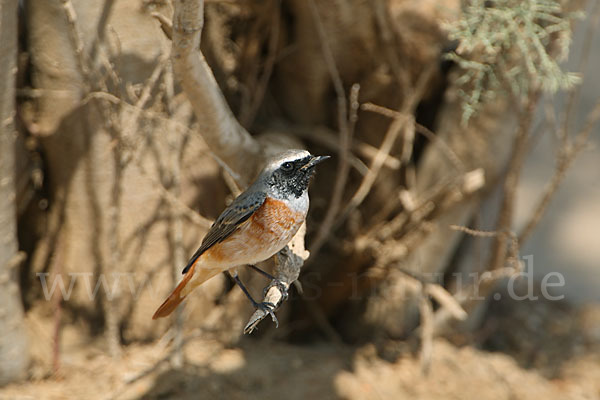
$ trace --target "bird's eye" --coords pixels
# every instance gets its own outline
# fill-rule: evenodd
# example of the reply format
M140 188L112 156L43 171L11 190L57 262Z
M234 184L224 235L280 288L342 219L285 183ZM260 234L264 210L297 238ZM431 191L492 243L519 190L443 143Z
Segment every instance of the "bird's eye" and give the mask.
M284 171L291 171L293 168L293 164L290 162L285 162L281 165L281 169Z

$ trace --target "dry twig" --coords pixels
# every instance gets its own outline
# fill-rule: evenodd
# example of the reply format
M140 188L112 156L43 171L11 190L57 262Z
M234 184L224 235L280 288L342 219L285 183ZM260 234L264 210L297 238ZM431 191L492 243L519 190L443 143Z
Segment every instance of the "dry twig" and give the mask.
M463 226L451 225L452 230L460 231L476 237L487 238L497 238L501 235L510 238L510 244L508 247L508 257L506 258L513 266L495 268L481 273L478 278L473 284L463 288L452 296L463 309L470 310L476 304L487 297L500 280L516 275L522 270L522 264L518 261L519 247L519 243L516 235L512 232L485 231L472 229ZM453 317L449 308L442 308L435 313L434 321L434 331L436 335L443 333L447 328L451 318Z
M363 178L363 180L336 222L336 226L351 213L350 212L360 205L368 194L376 179L385 159L389 154L396 140L402 131L407 135L412 135L409 131L414 130L414 119L413 115L416 108L424 93L426 86L435 70L435 66L431 65L421 73L412 93L403 103L398 117L394 118L389 127L386 133L379 149L369 168L368 172Z
M504 178L503 185L503 193L502 202L496 226L496 230L499 232L490 264L492 270L499 269L506 259L507 245L506 247L507 239L505 232L510 232L514 213L517 186L521 170L529 147L528 140L535 109L540 95L540 92L530 94L526 106L522 111L518 128L514 138L511 155L508 163L507 172Z
M421 348L420 353L421 370L424 375L428 373L430 368L433 350L433 336L434 332L433 317L433 308L425 292L423 291L419 299L420 323Z
M314 257L327 239L333 227L334 221L338 214L349 171L349 160L350 146L357 117L359 85L355 83L351 90L351 100L350 119L347 118L347 102L343 85L330 45L317 8L313 0L309 0L309 6L320 40L323 56L336 93L337 102L339 133L338 166L336 180L334 184L333 191L326 214L320 226L315 239L311 248Z
M573 144L569 143L564 144L561 148L559 156L557 158L554 175L544 190L542 195L534 210L531 217L519 235L519 242L522 243L527 240L543 216L550 202L566 175L566 173L579 153L584 149L588 141L589 136L600 119L600 101L598 101L593 110L588 115L585 125L573 140Z
M415 122L415 131L420 134L421 134L434 145L439 147L442 153L446 155L448 159L458 171L466 171L463 163L458 156L444 140L426 127L420 124ZM375 112L393 119L401 116L400 112L378 105L371 103L366 103L361 106L366 111Z
M85 52L84 42L79 31L77 17L74 6L70 0L62 0L63 9L68 22L69 33L73 48L77 58L79 68L87 91L98 85L103 91L107 91L106 83L101 79L97 79L100 75ZM119 220L119 203L121 191L121 175L123 167L120 150L115 145L113 149L115 177L111 194L111 202L108 212L109 218L108 237L110 252L110 262L113 269L118 269L120 262L120 251L118 242ZM106 335L110 354L114 357L120 356L120 341L119 324L117 313L118 292L109 298L105 293L102 297L106 327ZM112 110L100 104L99 111L105 120L105 125L118 141L120 134L116 128L119 123L116 115ZM103 264L101 268L104 273L107 269L107 265ZM108 69L112 70L111 63L107 63ZM116 76L113 70L112 76Z
M243 126L250 127L254 121L259 108L263 100L269 81L271 77L276 60L277 54L277 46L279 41L280 21L280 9L279 1L275 1L271 3L275 9L269 11L273 20L271 26L268 47L268 52L265 63L264 69L253 91L252 100L247 107L244 107L240 113L239 120Z

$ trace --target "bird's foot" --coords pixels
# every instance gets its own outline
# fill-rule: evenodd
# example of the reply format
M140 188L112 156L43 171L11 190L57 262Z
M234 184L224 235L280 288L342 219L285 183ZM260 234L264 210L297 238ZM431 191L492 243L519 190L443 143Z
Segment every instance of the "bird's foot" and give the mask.
M264 302L258 303L254 302L253 306L257 309L262 311L265 313L270 315L272 319L272 321L276 324L276 328L278 328L279 323L277 318L275 315L274 311L276 307L273 303L269 302Z
M281 280L274 278L268 286L264 289L263 294L263 298L268 293L269 289L276 286L282 295L281 303L282 302L288 299L288 288Z

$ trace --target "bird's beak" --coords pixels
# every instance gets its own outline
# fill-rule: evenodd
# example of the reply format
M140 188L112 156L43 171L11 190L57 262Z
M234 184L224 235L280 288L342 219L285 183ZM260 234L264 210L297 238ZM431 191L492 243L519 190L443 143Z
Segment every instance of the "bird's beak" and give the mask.
M314 156L300 169L303 170L308 169L313 167L322 162L330 158L330 156Z

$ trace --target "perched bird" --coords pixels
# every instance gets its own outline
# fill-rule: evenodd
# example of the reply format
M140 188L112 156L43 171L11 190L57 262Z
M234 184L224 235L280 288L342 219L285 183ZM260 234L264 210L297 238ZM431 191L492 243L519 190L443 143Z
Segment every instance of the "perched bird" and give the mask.
M265 306L255 302L240 281L235 270L237 266L248 265L259 271L254 265L271 257L288 244L305 220L309 206L308 186L317 164L329 158L329 156L314 156L304 150L290 150L269 159L255 181L226 208L212 225L198 249L193 255L183 270L184 278L153 315L153 319L169 316L192 290L219 273L232 270L234 279L256 308Z

